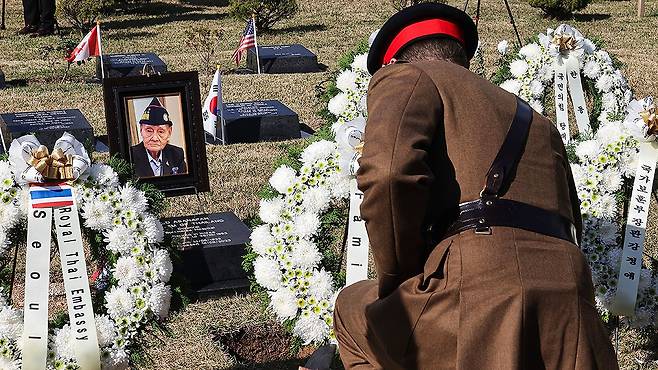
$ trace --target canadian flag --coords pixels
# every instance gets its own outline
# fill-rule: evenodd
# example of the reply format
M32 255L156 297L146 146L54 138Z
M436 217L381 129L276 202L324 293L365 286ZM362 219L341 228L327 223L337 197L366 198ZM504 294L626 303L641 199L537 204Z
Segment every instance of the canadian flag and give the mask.
M83 39L76 47L66 59L69 63L84 61L91 57L96 56L100 56L101 54L100 24L97 24Z

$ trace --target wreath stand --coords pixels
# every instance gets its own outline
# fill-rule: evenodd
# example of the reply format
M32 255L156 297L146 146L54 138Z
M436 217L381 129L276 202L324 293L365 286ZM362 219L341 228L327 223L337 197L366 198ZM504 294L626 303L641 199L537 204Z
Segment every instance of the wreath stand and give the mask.
M503 0L505 6L508 14L510 23L513 28L519 47L523 46L519 32L517 28L515 20L509 4L508 0ZM478 27L481 13L481 0L477 0L476 10L476 14L474 18L476 26L476 28ZM469 0L465 0L463 11L466 12L469 4Z

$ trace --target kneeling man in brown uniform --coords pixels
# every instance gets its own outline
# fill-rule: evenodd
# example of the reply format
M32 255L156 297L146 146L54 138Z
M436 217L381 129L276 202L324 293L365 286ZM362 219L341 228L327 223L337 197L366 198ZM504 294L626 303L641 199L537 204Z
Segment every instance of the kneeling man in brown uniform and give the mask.
M618 369L617 361L608 336L595 306L590 268L578 246L582 227L577 196L564 146L555 125L514 96L467 70L478 43L476 26L464 12L442 4L427 3L405 9L391 18L382 28L372 46L367 67L373 75L368 94L368 120L358 178L359 188L365 193L361 211L366 224L379 280L359 282L344 289L338 297L335 310L335 330L343 363L347 369L473 369Z

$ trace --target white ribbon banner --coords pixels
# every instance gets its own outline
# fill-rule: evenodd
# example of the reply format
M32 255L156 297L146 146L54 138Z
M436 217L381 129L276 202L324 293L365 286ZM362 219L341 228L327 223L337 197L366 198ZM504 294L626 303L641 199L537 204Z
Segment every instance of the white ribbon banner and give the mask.
M358 189L356 180L355 178L350 181L350 202L347 243L347 257L346 286L348 286L359 281L368 279L369 249L369 241L366 229L365 222L361 217L360 208L364 194Z
M28 245L26 259L26 268L23 363L23 370L42 370L46 368L48 337L48 303L50 251L53 215L54 210L57 237L68 307L74 351L81 370L100 370L100 355L82 238L76 204L74 204L60 207L46 208L31 208L28 220ZM36 191L44 191L41 187Z
M571 140L569 128L568 103L567 92L570 94L574 109L578 129L581 135L591 133L591 128L580 75L580 66L577 56L571 55L560 63L556 63L555 70L555 80L554 84L555 90L555 109L558 129L564 142L567 143Z
M634 316L640 276L646 229L656 165L658 161L658 145L651 143L641 143L638 164L632 194L627 221L621 265L618 280L617 289L612 311L619 315Z

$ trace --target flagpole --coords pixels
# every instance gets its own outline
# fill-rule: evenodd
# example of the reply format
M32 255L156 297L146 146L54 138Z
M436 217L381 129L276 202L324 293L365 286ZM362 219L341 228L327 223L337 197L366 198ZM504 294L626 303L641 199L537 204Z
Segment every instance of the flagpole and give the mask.
M103 81L105 77L104 72L103 54L102 49L100 21L97 20L97 26L96 24L97 30L97 36L98 40L97 40L99 48L100 59L102 78Z
M252 19L254 30L254 40L256 52L257 64L258 74L261 74L261 68L259 54L257 38L257 34L256 23L255 14L252 14Z
M223 112L223 94L222 90L223 90L222 76L220 68L220 65L217 65L218 79L217 103L217 107L219 114L221 129L222 141L222 145L226 145L226 141L225 122Z

